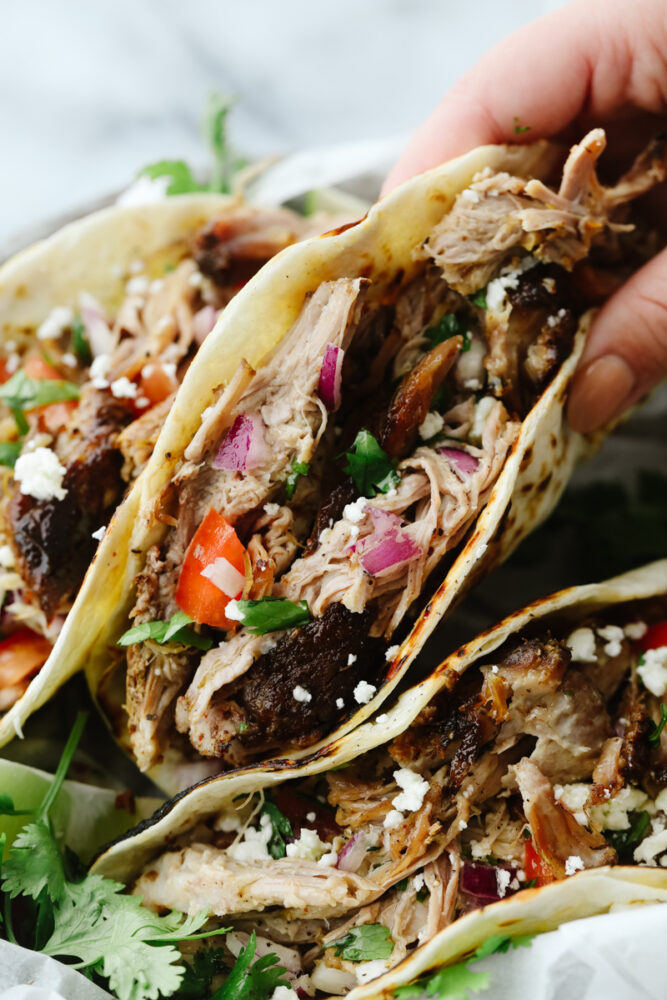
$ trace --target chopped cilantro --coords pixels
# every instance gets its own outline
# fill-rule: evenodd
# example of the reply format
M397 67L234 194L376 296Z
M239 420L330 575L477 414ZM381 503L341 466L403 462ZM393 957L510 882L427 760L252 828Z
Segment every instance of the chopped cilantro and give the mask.
M38 407L53 403L79 399L79 388L74 384L64 381L45 379L34 380L28 377L23 370L19 370L6 382L0 388L0 399L4 400L14 417L20 435L28 434L29 428L24 411L29 411Z
M269 596L256 600L236 600L236 606L243 616L242 625L255 635L262 635L274 631L301 626L311 621L311 614L307 603L304 599L297 604L286 599Z
M531 126L527 125L519 125L519 116L514 116L513 120L514 124L513 130L515 134L521 134L531 130Z
M178 611L167 621L150 621L134 626L125 632L117 641L117 645L122 646L132 645L150 639L160 644L171 642L179 643L203 650L209 650L213 644L212 640L198 633L191 627L193 620L184 612Z
M630 822L628 828L621 830L607 830L604 835L606 840L613 846L620 858L624 858L631 853L634 846L642 840L650 823L650 814L644 810L639 812L633 812L629 813Z
M470 350L471 339L464 319L456 314L452 313L443 315L439 322L434 326L426 329L424 335L432 348L455 336L459 336L463 337L462 352Z
M487 310L486 292L486 288L479 290L473 294L468 297L470 302L478 307Z
M524 827L522 831L522 835L525 840L529 840L532 839L532 835L531 831L529 827Z
M375 438L368 430L362 429L358 433L352 446L352 450L345 453L348 462L344 467L344 472L351 476L360 492L364 497L374 497L378 492L386 493L400 482L400 478L395 469L395 464L383 450Z
M660 737L667 721L667 706L663 703L661 703L660 708L661 716L658 723L652 722L652 728L648 736L648 743L653 748L657 748L660 744Z
M537 877L521 882L520 885L521 889L527 889L536 887L537 883Z
M85 326L81 318L77 315L71 325L72 349L80 364L84 366L89 366L92 361L92 353Z
M210 995L213 981L215 977L227 971L227 966L224 949L208 947L199 949L195 954L190 964L186 964L185 971L179 990L175 996L176 1000L199 1000Z
M268 844L268 851L272 858L277 860L286 857L286 841L294 835L290 821L281 811L275 803L269 791L266 791L261 811L261 815L268 815L271 824L272 834Z
M308 475L310 467L308 463L300 462L295 460L292 464L291 470L288 474L286 481L286 496L288 500L293 498L294 494L299 478Z
M409 881L408 876L395 884L395 889L402 892L406 890L408 886Z
M430 891L427 886L423 886L416 892L416 898L418 902L424 902L430 895Z
M278 986L290 987L290 983L284 978L286 970L278 964L279 960L276 954L270 953L253 962L256 948L256 934L253 929L246 947L241 949L235 963L225 982L212 995L210 1000L268 1000Z
M237 730L239 733L243 733L248 730L249 726L249 724L245 722L240 722L238 725Z
M504 935L491 935L476 950L471 957L462 962L443 967L435 972L421 977L412 983L397 988L394 995L401 1000L409 1000L426 996L437 997L441 1000L468 1000L469 992L474 993L486 990L490 984L490 973L486 972L477 973L468 969L468 963L482 959L499 952L507 952L510 947L515 948L529 945L535 935L522 936L514 938Z
M13 468L21 450L22 445L20 441L15 442L0 442L0 465L1 465Z
M394 943L390 936L389 928L382 924L366 924L354 927L342 938L324 947L335 949L335 955L348 961L361 962L386 958L390 956L394 948Z

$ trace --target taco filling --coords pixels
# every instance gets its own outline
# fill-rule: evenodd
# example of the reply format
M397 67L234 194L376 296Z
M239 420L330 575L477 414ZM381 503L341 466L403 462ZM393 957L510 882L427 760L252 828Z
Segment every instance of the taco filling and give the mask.
M7 468L0 518L0 588L2 596L2 637L0 641L0 712L9 708L24 692L31 678L46 661L111 516L128 488L146 464L184 373L225 305L266 260L301 236L304 222L288 211L262 211L236 207L185 242L169 246L153 260L132 262L124 275L126 294L111 317L87 291L81 290L78 310L62 306L53 309L37 329L25 329L3 345L0 361L0 460Z
M310 746L371 698L399 664L398 645L437 584L433 570L456 553L487 502L525 417L568 355L582 312L606 298L642 260L649 241L628 222L628 202L664 177L664 147L655 143L614 187L602 187L594 173L605 135L597 129L571 150L558 189L488 169L477 175L414 254L419 270L407 284L399 272L374 283L363 277L324 282L306 298L294 325L256 372L244 363L206 412L175 476L156 504L156 520L168 526L162 541L152 546L137 582L132 628L123 636L129 740L139 767L147 770L174 752L195 762L210 757L215 771L277 750Z
M454 666L442 675L444 684L402 736L322 775L286 781L269 791L240 796L169 846L169 850L147 865L133 887L149 907L209 912L212 920L234 928L227 947L239 947L254 928L265 950L278 953L294 984L308 995L339 993L379 975L465 913L528 888L568 878L585 869L617 864L667 866L667 709L667 602L664 597L620 605L585 620L560 617L547 633L539 621L510 636L491 656L478 658L458 674Z

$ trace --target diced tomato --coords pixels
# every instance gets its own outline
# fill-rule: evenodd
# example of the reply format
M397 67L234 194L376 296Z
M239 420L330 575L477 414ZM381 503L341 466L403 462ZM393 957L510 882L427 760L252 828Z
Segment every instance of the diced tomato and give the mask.
M11 376L7 366L7 359L0 358L0 384L2 384L9 380Z
M73 412L79 404L75 399L67 401L48 404L31 411L31 414L38 414L43 424L47 430L55 433L67 424ZM37 380L44 379L62 381L63 377L59 371L47 362L38 354L33 354L28 357L24 366L24 371L28 377Z
M655 649L662 647L667 646L667 622L662 622L651 626L650 626L640 641L641 648L644 650Z
M155 405L170 396L179 386L175 377L168 373L160 363L147 365L141 375L139 390L139 397L143 396L150 400L151 405Z
M21 629L0 642L0 690L16 686L36 673L43 665L51 652L52 646L44 637L37 634L28 629Z
M525 857L524 866L526 881L536 880L536 886L542 886L550 883L554 881L554 876L550 867L539 855L533 844L532 839L525 841Z
M57 369L44 360L42 356L38 354L31 354L27 359L24 366L25 373L29 378L37 380L45 379L62 381L62 375Z
M232 628L236 623L226 618L225 609L230 598L239 598L242 592L227 596L206 577L202 576L202 570L220 558L224 558L239 572L245 574L245 550L234 529L218 511L211 508L197 530L187 550L177 586L176 600L180 608L196 622L224 629Z

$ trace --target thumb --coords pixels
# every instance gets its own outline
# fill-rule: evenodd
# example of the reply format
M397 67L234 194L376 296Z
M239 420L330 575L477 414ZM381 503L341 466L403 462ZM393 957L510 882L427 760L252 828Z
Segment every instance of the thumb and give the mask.
M606 303L593 323L572 387L568 407L568 419L573 429L582 433L591 432L620 414L667 376L667 250L664 250L629 279Z

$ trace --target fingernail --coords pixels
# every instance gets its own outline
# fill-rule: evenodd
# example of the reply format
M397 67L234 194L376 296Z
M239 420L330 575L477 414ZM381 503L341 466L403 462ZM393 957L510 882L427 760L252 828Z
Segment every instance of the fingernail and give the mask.
M589 433L604 424L623 410L635 386L635 375L625 360L618 355L606 355L591 362L576 377L568 410L569 423L574 430L583 433Z

